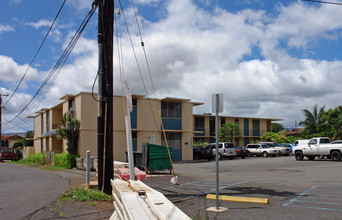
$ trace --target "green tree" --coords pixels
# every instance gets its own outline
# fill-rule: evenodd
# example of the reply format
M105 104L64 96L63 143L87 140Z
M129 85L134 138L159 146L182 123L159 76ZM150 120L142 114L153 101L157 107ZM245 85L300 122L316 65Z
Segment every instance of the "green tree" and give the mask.
M305 119L299 123L300 126L304 126L304 131L308 133L309 135L312 134L321 132L321 127L323 124L323 116L325 112L325 106L321 107L318 112L317 104L313 107L313 111L311 112L307 109L302 110L302 111L304 115Z
M239 137L240 135L240 133L239 124L235 123L236 124L227 123L229 124L225 124L220 128L219 129L219 137L220 141L227 142L233 142L233 138L235 137Z
M67 142L67 149L70 155L77 155L78 149L78 140L80 125L80 121L75 118L72 114L64 114L60 122L60 126L57 130L57 137L60 138L65 139Z
M284 135L279 132L275 133L276 132L268 132L264 133L261 137L262 140L270 141L280 143L285 143L290 142L285 135Z
M342 106L339 106L333 109L329 109L328 112L327 110L323 116L322 130L326 132L327 135L324 136L330 136L333 140L342 138Z
M281 131L284 130L284 125L280 123L272 123L272 132L275 132L276 133Z

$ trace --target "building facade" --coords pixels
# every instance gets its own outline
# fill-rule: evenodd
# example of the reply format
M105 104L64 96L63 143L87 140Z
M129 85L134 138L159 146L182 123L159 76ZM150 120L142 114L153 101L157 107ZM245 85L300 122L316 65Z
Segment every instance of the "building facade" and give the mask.
M219 127L221 127L225 124L239 124L239 134L235 136L233 142L235 146L245 146L253 141L261 140L259 139L264 133L272 131L272 121L280 121L281 119L252 118L247 117L219 116ZM199 141L211 143L215 142L215 115L194 115L194 142Z
M192 102L188 99L173 98L153 99L138 95L132 95L133 110L130 114L131 118L131 122L133 145L133 151L142 151L142 143L147 142L165 146L162 130L162 121L169 146L173 146L173 154L172 156L174 160L192 160L193 123L193 106L203 104ZM58 153L66 151L66 144L65 140L58 139L56 133L60 120L66 112L72 114L80 121L80 125L78 152L82 158L85 156L87 150L90 150L92 155L97 155L97 126L98 102L93 98L91 93L82 92L76 95L66 95L60 99L64 100L60 104L48 109L42 109L33 116L34 120L34 145L36 153L52 151ZM126 98L121 96L113 96L113 109L114 113L113 118L113 152L114 160L126 161L126 140L125 117L127 115L126 102Z
M193 115L193 107L204 103L191 102L191 99L173 98L153 99L140 95L132 95L133 110L130 114L131 118L131 122L133 145L133 150L142 152L142 143L147 142L159 145L166 145L162 129L164 128L166 138L169 146L173 146L172 156L174 161L181 160L193 160L193 142L198 141L215 142L215 116L209 115ZM80 127L78 145L78 152L81 157L85 157L87 149L91 151L91 155L97 156L97 128L98 102L93 97L91 93L82 92L75 95L66 95L61 98L62 102L51 108L43 108L34 115L29 117L34 118L34 152L38 153L49 152L61 153L67 151L66 141L57 137L56 131L64 114L73 114L80 122ZM279 119L248 118L220 116L220 127L227 123L238 123L242 134L234 138L234 144L244 146L254 140L258 139L266 132L271 131L271 122ZM113 96L113 153L114 160L122 161L126 161L126 135L125 116L127 116L126 97L122 96Z

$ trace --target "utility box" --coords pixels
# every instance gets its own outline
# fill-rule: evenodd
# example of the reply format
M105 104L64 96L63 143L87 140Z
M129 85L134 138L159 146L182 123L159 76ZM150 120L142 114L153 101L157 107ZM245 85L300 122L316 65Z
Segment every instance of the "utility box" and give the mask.
M169 152L168 151L166 146L158 145L147 143L143 143L142 150L142 166L146 169L144 170L148 172L159 171L166 171L166 170L171 172L172 168L172 162L170 159L169 153L170 151L170 155L172 155L172 147L169 147Z

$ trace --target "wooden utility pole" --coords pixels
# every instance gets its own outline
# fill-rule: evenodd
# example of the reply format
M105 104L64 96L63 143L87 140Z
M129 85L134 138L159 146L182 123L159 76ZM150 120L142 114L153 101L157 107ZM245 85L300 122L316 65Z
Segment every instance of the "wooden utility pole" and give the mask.
M3 109L2 104L2 96L7 96L9 95L4 95L0 94L0 148L4 147L2 145L2 107Z
M113 177L113 34L114 12L114 0L98 0L98 33L99 55L99 78L98 82L99 92L99 100L98 133L98 185L99 189L108 194L112 194L112 189L110 181Z

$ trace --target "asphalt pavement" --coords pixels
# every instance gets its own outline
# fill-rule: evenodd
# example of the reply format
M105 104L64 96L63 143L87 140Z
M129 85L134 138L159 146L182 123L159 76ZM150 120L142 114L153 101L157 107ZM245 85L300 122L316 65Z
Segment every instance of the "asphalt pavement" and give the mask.
M269 204L248 203L225 201L219 201L219 206L228 208L227 212L210 212L205 209L216 206L216 201L206 199L207 194L216 194L216 188L215 161L203 161L187 163L176 163L174 167L180 184L175 186L170 183L171 176L152 177L145 180L146 184L161 192L178 207L190 216L196 219L274 219L279 220L284 219L342 219L342 161L336 162L327 159L310 161L307 159L297 162L293 156L282 157L269 158L255 157L243 159L223 160L219 162L219 195L259 198L269 198Z
M69 188L69 180L62 177L56 173L28 167L5 163L0 163L0 219L28 219L31 214L39 210L54 202L64 192Z
M165 174L149 176L144 182L151 187L161 192L171 201L193 219L275 219L342 219L342 168L342 161L334 162L326 159L310 161L306 159L302 161L297 161L292 157L275 157L269 158L254 157L244 159L224 160L220 161L219 191L221 195L244 197L269 198L269 204L263 204L220 201L218 206L229 208L226 212L217 213L205 210L215 206L215 200L206 199L207 194L215 194L216 188L215 161L180 162L174 164L175 170L179 177L178 181L179 185L173 185L170 181L172 176ZM57 198L72 185L82 185L85 180L85 171L79 170L47 171L5 163L0 163L0 203L1 219L28 219L32 220L51 219L109 219L114 210L112 203L99 203L94 206L88 203L63 202L63 205L56 202ZM95 172L91 172L92 180L96 179Z

